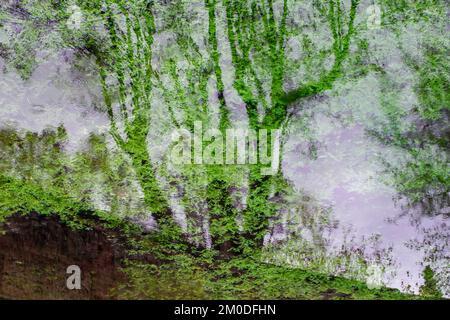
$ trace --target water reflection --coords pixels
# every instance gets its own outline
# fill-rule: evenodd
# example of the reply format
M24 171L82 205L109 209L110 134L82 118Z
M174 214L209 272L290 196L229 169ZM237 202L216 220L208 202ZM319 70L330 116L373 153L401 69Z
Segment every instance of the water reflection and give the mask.
M281 257L279 261L367 279L372 264L382 267L383 280L387 285L417 291L422 282L421 272L426 264L432 264L442 289L448 294L449 272L449 226L445 216L434 216L443 206L427 205L426 211L431 211L431 216L422 216L423 208L413 207L394 187L390 176L385 174L386 162L400 167L412 159L411 155L402 148L384 143L368 134L371 130L377 132L385 128L391 129L380 101L390 83L381 84L370 74L357 83L339 84L332 101L316 98L302 106L302 111L298 113L285 146L283 171L298 192L291 200L292 208L281 211L282 224L274 224L267 242L282 242L270 258ZM71 48L54 52L37 52L42 61L26 81L0 59L0 125L41 133L46 127L63 125L69 135L66 150L74 150L92 134L108 132L109 120L102 108L103 100L96 70L88 57L78 56ZM400 105L407 113L417 102L412 86L416 77L402 62L396 38L383 31L383 36L371 42L371 50L378 53L378 59L389 77L396 79ZM99 175L97 169L88 172L82 179L93 185L91 189L104 189L101 194L118 194L116 198L107 201L90 199L100 203L99 207L108 210L104 203L111 203L116 206L125 202L126 191L136 194L131 188L133 182L117 183L132 175L123 164L109 190L103 182L111 177ZM238 120L245 119L244 106L232 88L232 66L225 38L219 44L221 55L221 65L224 70L225 98ZM396 129L403 133L417 119L405 118ZM425 124L419 134L433 131L435 127ZM155 42L164 49L167 45L162 36ZM138 205L132 204L121 211L137 210ZM87 193L83 188L79 193ZM320 37L324 34L315 32Z
M443 285L448 279L450 271L448 241L450 233L445 216L423 216L418 208L410 208L406 200L398 194L395 188L389 185L389 176L385 172L384 160L399 164L406 162L410 156L403 149L383 144L378 140L367 134L367 123L356 121L344 121L335 117L325 103L316 102L311 103L298 117L297 130L292 130L286 144L283 166L285 176L291 181L299 193L306 193L320 206L330 208L330 216L339 222L332 232L321 235L327 239L324 249L329 260L343 255L342 248L349 249L349 254L355 256L365 256L365 260L381 263L384 275L384 283L394 287L417 292L423 281L421 274L424 267L424 263L439 266L441 288L448 294L448 285ZM430 253L429 245L438 245L434 242L437 236L442 240L438 250L439 255ZM372 243L372 249L367 250L367 240L371 238L377 240ZM363 274L366 264L362 263L359 267ZM386 256L377 262L375 256ZM305 130L306 123L312 131ZM435 230L434 236L430 236L431 230Z
M85 57L77 57L74 51L69 48L49 55L45 61L37 66L30 78L25 80L14 70L6 67L0 68L0 113L1 125L34 132L40 132L48 127L55 127L62 125L66 128L69 137L67 149L73 150L81 145L92 132L96 133L107 132L109 124L106 114L99 109L103 104L103 99L99 85L97 73L93 70L91 61ZM6 65L0 56L0 66ZM75 59L78 65L74 67Z
M421 274L425 265L433 264L441 289L448 294L449 264L448 242L450 231L445 216L423 216L418 208L409 208L407 203L389 183L389 177L384 174L386 160L391 163L402 164L410 160L410 155L401 148L386 145L368 134L367 128L375 128L379 115L376 111L367 112L370 108L350 106L346 109L337 109L325 99L315 99L297 115L297 119L286 142L283 164L283 171L286 177L291 180L298 194L293 197L291 209L282 211L283 224L273 225L271 242L286 241L282 247L277 247L270 258L279 262L319 269L326 272L345 275L366 280L370 277L371 265L381 268L383 284L417 292L423 281ZM106 132L109 120L101 109L101 94L95 82L94 70L91 75L73 67L75 59L74 52L69 50L59 52L40 65L28 80L24 80L12 70L3 70L0 95L2 107L0 111L2 125L35 132L40 132L48 126L64 125L68 134L67 150L76 149L92 133ZM360 86L371 86L367 79L361 82ZM285 237L290 233L296 237Z

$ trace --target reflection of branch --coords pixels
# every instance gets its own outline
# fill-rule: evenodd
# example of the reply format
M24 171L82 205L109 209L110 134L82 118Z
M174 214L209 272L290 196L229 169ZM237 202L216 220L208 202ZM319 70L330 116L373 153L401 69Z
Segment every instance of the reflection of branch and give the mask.
M125 145L125 141L122 138L118 132L116 124L114 119L114 115L112 107L112 103L111 98L108 92L106 81L106 73L104 68L100 67L100 78L104 100L107 108L107 113L111 124L110 133L119 148L124 149ZM100 57L97 57L97 64L101 67Z
M229 113L226 104L224 96L224 85L222 79L222 71L220 65L220 61L218 49L217 31L216 14L216 0L205 0L205 3L208 9L209 25L209 42L212 47L212 59L214 66L214 71L215 75L219 101L220 105L220 115L219 126L222 131L229 125Z
M264 119L263 126L277 127L288 117L287 112L288 105L302 98L311 97L331 88L335 80L341 76L341 71L342 64L349 52L350 40L354 30L354 21L359 0L352 0L351 5L347 34L342 37L342 11L339 4L336 4L334 0L329 0L329 11L328 18L334 41L332 47L334 52L335 60L333 66L326 74L322 75L318 81L314 81L303 85L298 88L285 93L281 97L281 103L274 105L267 113Z
M172 123L178 128L182 127L176 118L176 117L173 109L171 103L166 101L167 106ZM164 86L159 76L157 76L155 77L159 84L159 86L163 88L163 99L167 100L166 99L166 94L164 94L170 90L171 89L164 87Z
M301 98L317 94L331 88L331 86L336 79L341 75L341 68L342 64L349 52L350 38L354 31L354 21L356 13L356 10L359 0L352 0L351 5L350 16L347 33L343 38L341 37L342 29L340 19L341 12L339 4L338 8L335 12L335 4L333 0L330 0L330 14L329 19L330 27L332 30L334 40L333 47L335 57L335 61L330 71L326 74L320 77L318 81L309 83L291 91L290 91L283 96L283 100L285 104L289 104Z
M123 66L124 62L122 58L122 55L118 46L119 38L117 34L114 20L113 15L110 8L108 8L107 15L107 23L110 37L113 45L111 49L115 57L114 68L117 74L117 80L119 84L119 102L123 118L125 123L125 127L128 127L128 122L126 106L125 99L126 95L125 88L125 75L123 70ZM112 108L111 110L110 121L113 122L114 120L112 116Z
M263 88L262 82L259 78L256 72L254 67L254 63L250 57L250 46L245 50L241 50L244 54L245 66L249 71L254 80L256 89L260 100L264 108L268 108L268 102L266 101L265 94ZM257 42L256 36L255 23L249 23L246 30L248 34L246 42L248 44ZM255 21L255 15L258 11L258 7L254 1L251 6L251 16L247 17L240 18L247 21ZM263 17L264 22L265 34L269 33L266 16L260 10L260 13Z
M110 133L113 138L118 146L122 149L125 149L126 145L124 140L123 140L119 134L115 125L112 125L111 128Z
M120 112L124 125L124 131L128 136L139 130L138 126L148 119L150 107L150 102L151 82L144 79L150 79L153 73L151 62L151 47L153 43L154 22L151 12L146 10L139 11L137 15L133 13L135 9L131 10L120 3L118 9L125 19L125 32L118 27L112 8L108 6L106 14L107 24L108 30L112 45L110 50L113 58L109 61L111 69L116 73L118 84ZM111 113L110 118L111 122L116 121ZM131 104L130 108L126 108L128 104ZM128 102L127 96L131 96ZM136 40L132 40L135 36Z
M249 15L247 8L240 8L235 0L225 0L227 29L227 33L230 46L232 62L235 69L235 78L234 87L246 105L246 109L251 128L258 127L258 112L257 107L258 103L251 89L245 82L245 75L246 71L250 71L251 75L255 79L259 96L263 97L263 92L261 83L257 76L252 64L250 57L250 44L254 42L248 38L253 38L255 31L252 24L253 20ZM245 32L247 37L246 41L241 40ZM256 6L252 3L252 10L254 11Z
M144 202L158 222L169 222L171 214L169 205L164 193L161 189L149 156L147 148L147 137L150 130L150 123L152 79L155 75L151 66L152 56L153 35L155 28L151 9L144 9L140 7L126 8L124 2L114 2L125 22L125 31L118 26L119 22L114 17L109 1L105 16L107 20L106 26L108 30L111 42L109 50L105 52L96 52L97 62L100 68L101 84L108 115L111 124L110 133L119 148L130 157L135 172L144 194ZM106 80L109 73L115 74L118 82L119 100L119 111L116 116L113 109L111 93ZM119 120L123 121L125 137L119 135L118 124Z
M287 4L287 0L283 0L283 12L281 21L279 26L276 26L273 0L263 0L258 6L255 1L251 5L251 9L233 0L226 0L227 28L233 64L236 70L234 86L246 104L247 113L249 118L250 126L255 129L260 126L257 108L259 100L266 110L273 110L280 103L280 99L284 94L283 87L283 83L285 63L285 53L284 44L286 36ZM262 17L263 38L268 45L267 56L269 60L268 66L271 74L271 92L270 96L272 108L268 109L268 103L266 100L261 80L260 80L254 67L254 63L250 57L250 49L258 49L258 47L250 48L250 44L257 43L255 26L253 22L257 13ZM245 74L249 74L253 78L257 93L257 97L255 97L250 86L245 83Z

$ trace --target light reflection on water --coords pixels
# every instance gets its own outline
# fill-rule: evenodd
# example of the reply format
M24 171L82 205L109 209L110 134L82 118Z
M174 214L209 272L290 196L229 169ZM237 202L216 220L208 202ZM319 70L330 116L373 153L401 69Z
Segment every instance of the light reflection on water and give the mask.
M67 148L68 152L78 148L92 132L96 133L107 132L109 124L107 115L96 108L102 106L103 99L96 75L83 73L73 67L74 56L73 50L68 49L50 55L44 63L38 65L29 79L24 80L13 70L2 68L0 83L0 113L1 125L34 132L39 132L48 127L56 127L62 125L66 128L69 138ZM0 67L4 66L4 62L0 57Z
M441 217L423 217L418 221L412 222L409 215L402 215L405 211L405 205L398 197L396 191L383 180L381 158L387 158L393 161L403 161L408 157L400 151L380 144L366 134L364 123L343 125L328 115L318 112L314 117L315 125L320 131L313 142L307 140L302 135L291 134L287 141L283 162L284 175L294 183L295 188L309 195L320 205L331 208L331 216L338 221L338 227L327 236L327 247L331 250L340 246L350 234L356 243L374 235L379 235L382 247L388 251L392 246L392 265L396 276L386 277L387 285L400 288L410 285L415 291L422 282L421 275L424 266L421 264L426 257L425 250L420 244L425 242L426 231L441 225L441 232L448 232L447 221ZM18 129L40 132L47 127L64 125L69 135L67 150L73 150L79 147L91 133L99 133L108 131L109 121L106 114L101 111L102 98L95 74L85 74L73 68L74 54L70 49L53 54L47 61L39 65L28 80L22 80L18 74L11 70L1 73L0 90L0 113L1 125L13 126ZM448 256L448 247L444 243L438 263L443 264L444 273L448 274L447 262ZM0 66L3 70L4 63L0 58ZM412 240L416 245L408 245ZM448 239L448 233L443 236Z
M396 273L393 277L386 273L384 281L390 286L402 289L409 285L415 293L423 282L421 274L424 267L422 263L426 257L424 248L427 231L441 225L441 232L448 232L440 236L448 239L450 235L446 219L441 216L424 216L415 209L408 208L405 201L401 199L394 188L388 186L381 159L389 159L393 161L402 161L407 158L401 151L381 144L366 134L363 123L343 125L334 119L323 115L319 111L313 118L314 125L319 128L314 143L316 147L313 156L304 150L311 150L309 141L299 133L290 135L286 144L283 165L283 172L297 190L307 194L317 201L319 205L331 208L331 216L338 221L338 227L328 235L327 249L332 252L341 247L350 233L357 245L373 235L378 235L381 242L381 247L387 249L392 248L392 259L389 268ZM446 242L438 259L432 263L442 264L444 279L448 277L449 269L449 250ZM414 247L406 244L411 242L415 243Z

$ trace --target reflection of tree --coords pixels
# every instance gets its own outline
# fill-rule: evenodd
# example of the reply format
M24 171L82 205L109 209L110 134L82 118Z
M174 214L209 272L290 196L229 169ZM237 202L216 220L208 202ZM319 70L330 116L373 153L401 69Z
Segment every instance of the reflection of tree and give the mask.
M286 58L285 50L288 31L288 1L284 0L280 21L276 22L273 0L249 3L242 1L228 0L224 2L226 10L227 32L235 74L234 87L245 104L251 129L281 129L289 117L288 109L289 105L302 99L314 96L330 88L336 79L342 75L342 65L349 52L350 42L354 29L354 22L358 1L352 0L348 16L341 1L328 1L323 4L316 4L320 14L326 18L333 39L332 50L334 61L330 69L323 70L317 80L303 84L292 90L286 91L284 87L284 82L289 65ZM247 200L247 207L244 213L244 232L242 242L247 246L253 247L261 244L268 225L268 220L276 214L277 207L274 201L269 201L281 197L287 185L280 173L274 176L262 176L258 166L251 166L250 171ZM260 79L255 64L256 59L268 69L268 76L270 84L269 94L264 94L264 81ZM262 120L257 107L263 107L263 115Z
M402 110L399 99L399 94L403 88L399 88L397 80L392 78L389 72L381 71L380 76L380 81L382 92L381 99L382 109L387 119L386 123L380 128L370 132L385 144L401 149L410 158L399 165L385 161L387 171L394 179L393 183L399 193L408 200L409 204L414 210L427 215L448 214L450 185L448 165L449 155L449 114L450 92L448 87L449 83L448 45L444 33L439 33L447 28L447 20L444 15L448 8L444 2L437 1L433 5L426 8L406 2L400 5L389 1L382 1L388 23L387 28L397 35L402 61L409 70L416 78L413 89L418 101L410 110ZM428 25L421 31L427 37L420 38L420 52L413 52L408 48L403 48L401 31L405 30L405 23L409 27L417 27L424 20L428 21L429 15L433 16L434 25ZM428 30L434 30L431 35Z
M338 222L332 218L332 209L319 206L311 197L297 198L290 205L291 209L286 213L282 224L283 228L273 228L262 258L267 262L282 265L286 264L305 269L312 270L327 274L339 275L370 282L375 286L385 284L395 278L397 265L392 252L393 248L384 245L380 236L376 235L361 238L354 236L354 229L340 227Z
M100 66L103 91L111 124L111 134L119 147L130 156L134 168L144 194L144 201L157 221L167 220L171 218L169 204L159 185L147 148L147 139L150 129L150 116L152 111L151 98L154 73L152 66L152 53L153 35L155 31L154 20L151 10L142 2L136 1L126 5L121 2L114 3L109 0L105 13L111 44L107 52L97 52L98 62ZM108 76L111 72L116 77L119 105L118 110L114 109L111 89L108 85ZM120 134L119 129L123 129L124 135Z
M40 134L29 132L22 134L11 128L7 128L0 130L0 171L5 174L15 176L26 181L34 181L44 185L51 184L64 188L64 174L67 172L65 166L67 158L63 148L65 142L67 138L67 133L63 127L60 127L55 130L47 129Z
M409 116L414 120L407 130L401 129L406 113L397 106L396 97L389 97L396 94L390 89L394 85L392 79L387 79L387 75L381 75L383 93L382 106L388 117L388 123L378 130L369 130L370 134L386 145L394 146L408 155L408 161L399 164L384 160L386 172L394 178L393 183L398 192L408 200L409 206L423 214L431 215L442 214L448 214L449 195L448 143L444 137L448 134L448 111L442 110L442 117L435 120L423 118L415 109Z
M424 269L424 275L428 275L430 279L427 281L435 282L437 287L444 296L449 297L450 295L450 228L445 221L440 224L430 227L424 227L417 223L418 232L419 234L418 238L411 240L406 244L408 248L423 252L424 260L421 263Z
M63 127L53 129L47 129L39 134L30 132L24 133L18 132L12 129L0 129L0 174L13 177L23 182L38 185L45 189L56 189L62 191L67 199L73 198L93 205L96 209L110 211L115 215L126 216L132 214L144 212L143 204L137 196L138 188L135 182L135 178L128 161L119 153L109 150L104 136L91 135L83 149L74 154L69 154L64 150L67 140L67 134Z
M332 66L321 68L318 76L290 90L285 89L285 82L292 71L291 64L285 52L289 35L297 28L294 23L290 23L288 0L283 0L278 11L273 0L263 2L230 0L219 2L215 0L204 0L208 18L207 57L203 55L182 23L177 23L173 16L184 13L185 7L180 3L160 4L138 0L125 3L111 0L98 10L102 13L110 42L104 50L93 45L88 47L95 53L100 69L104 95L111 124L111 134L119 148L130 157L138 179L144 193L144 201L158 222L171 220L171 211L167 198L156 176L147 148L147 137L151 130L150 115L153 111L152 96L158 87L168 107L168 113L175 126L183 126L191 130L195 120L209 121L206 107L208 96L206 86L209 76L214 75L219 105L219 128L222 132L231 126L225 98L219 49L218 32L220 9L224 10L226 35L231 52L231 60L235 71L233 86L245 104L250 129L282 129L290 117L289 106L303 99L312 97L332 87L334 81L343 75L343 64L349 53L358 1L352 0L350 7L346 8L343 1L314 2L314 9L328 26L332 42L327 54L331 56ZM288 185L281 173L271 176L261 176L261 165L250 165L245 209L241 210L236 207L236 196L239 188L233 178L239 169L225 166L211 166L205 169L208 187L204 197L211 220L211 237L224 252L232 249L255 248L261 246L271 218L275 218L282 204ZM177 54L158 57L161 69L157 72L152 67L155 27L153 12L162 6L166 8L173 19L167 22L163 19L164 25L173 28ZM192 184L197 171L193 169L178 177ZM180 71L179 59L191 65ZM164 77L172 83L167 89L164 84ZM197 107L199 100L202 107ZM242 225L238 222L241 217Z

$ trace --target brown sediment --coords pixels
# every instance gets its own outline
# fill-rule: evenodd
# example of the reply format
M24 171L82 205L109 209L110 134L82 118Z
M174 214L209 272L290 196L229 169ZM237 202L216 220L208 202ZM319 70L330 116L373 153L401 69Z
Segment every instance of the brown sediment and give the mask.
M8 218L0 227L1 234L0 239L0 297L7 299L114 299L114 289L125 281L125 276L121 271L121 261L125 254L125 249L116 235L111 231L99 226L94 227L89 230L73 230L59 221L58 217L45 217L34 213L26 216L14 215ZM69 265L78 265L81 270L81 290L69 290L66 285L66 280L70 275L66 271Z

